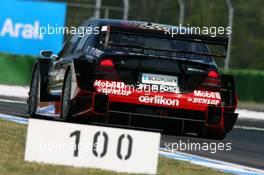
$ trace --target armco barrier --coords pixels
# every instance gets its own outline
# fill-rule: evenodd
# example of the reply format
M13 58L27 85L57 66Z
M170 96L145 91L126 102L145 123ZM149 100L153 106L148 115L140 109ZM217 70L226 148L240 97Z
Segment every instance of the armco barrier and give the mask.
M224 72L228 74L234 75L238 94L238 99L243 101L247 101L264 102L264 92L263 94L264 88L264 71L248 70L231 70L233 71Z

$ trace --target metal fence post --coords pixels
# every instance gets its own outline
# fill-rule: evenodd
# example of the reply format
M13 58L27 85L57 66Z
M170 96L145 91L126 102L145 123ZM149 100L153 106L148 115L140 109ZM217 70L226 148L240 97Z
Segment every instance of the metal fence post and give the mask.
M95 12L94 16L96 19L100 18L100 13L102 1L100 0L96 0L95 8Z
M123 19L126 20L128 19L129 5L129 0L123 0L124 6Z
M228 44L227 53L227 57L225 61L225 64L224 69L227 70L229 69L230 65L230 60L231 50L232 34L233 19L233 15L234 11L231 1L232 0L226 0L226 1L228 8L229 12L228 23L228 27L232 28L231 29L231 33L228 36L229 39Z
M184 0L178 0L178 2L180 7L179 20L179 24L183 25L184 21L185 7L183 1Z

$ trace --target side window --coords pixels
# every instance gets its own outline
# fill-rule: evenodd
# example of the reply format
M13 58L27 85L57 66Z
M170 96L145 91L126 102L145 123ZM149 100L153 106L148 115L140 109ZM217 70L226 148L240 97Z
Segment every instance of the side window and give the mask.
M95 24L92 24L91 26L93 29L93 33L88 36L90 37L88 37L86 42L83 48L83 52L86 53L88 53L89 52L91 47L95 47L97 48L99 44L98 40L99 42L98 36L99 38L100 34L99 26Z
M61 53L61 56L66 56L71 54L76 45L76 43L79 39L79 35L78 34L74 34L76 35L73 35L71 39L66 43Z
M83 51L84 53L88 53L91 47L96 47L92 44L95 37L95 35L89 35L89 38L88 38L86 43L85 43Z
M79 40L77 47L76 45L75 53L79 53L82 52L83 48L84 48L85 44L88 39L90 35L86 34L82 37L81 36L80 42Z

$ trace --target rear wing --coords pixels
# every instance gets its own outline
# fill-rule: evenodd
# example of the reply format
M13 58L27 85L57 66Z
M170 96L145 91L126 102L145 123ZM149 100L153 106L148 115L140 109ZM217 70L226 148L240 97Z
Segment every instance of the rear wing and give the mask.
M165 33L169 31L167 30L155 30L140 28L131 28L125 27L111 26L107 26L104 46L106 47L113 46L121 47L132 48L142 49L142 53L144 53L144 50L149 50L162 51L178 53L191 54L199 55L210 56L217 58L226 58L226 53L228 45L228 39L229 38L220 36L212 37L208 35L186 34L175 34L172 36ZM138 46L127 44L119 44L110 42L109 39L111 33L113 33L129 35L146 36L159 38L173 40L187 41L191 42L202 43L207 45L220 46L224 47L225 53L223 54L214 53L202 52L189 51L185 51L174 49L173 49L151 48L142 46Z

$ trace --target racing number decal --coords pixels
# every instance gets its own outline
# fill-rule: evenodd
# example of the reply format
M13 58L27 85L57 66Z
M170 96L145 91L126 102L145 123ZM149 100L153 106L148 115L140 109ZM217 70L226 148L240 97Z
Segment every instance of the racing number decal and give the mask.
M92 151L94 156L101 158L105 156L107 154L108 144L109 138L107 133L98 131L99 132L96 132L93 138L93 147ZM132 153L133 141L132 137L129 135L121 134L123 135L119 136L117 146L117 150L116 154L119 159L122 160L127 160L131 157ZM74 137L75 135L75 148L73 154L74 157L78 157L79 149L80 138L81 132L78 130L71 132L70 134L70 138ZM97 143L99 136L102 134L104 141L103 150L99 155L97 147L98 145ZM122 150L122 146L125 138L129 139L128 140L128 144L127 153L126 155L122 155L121 150Z

